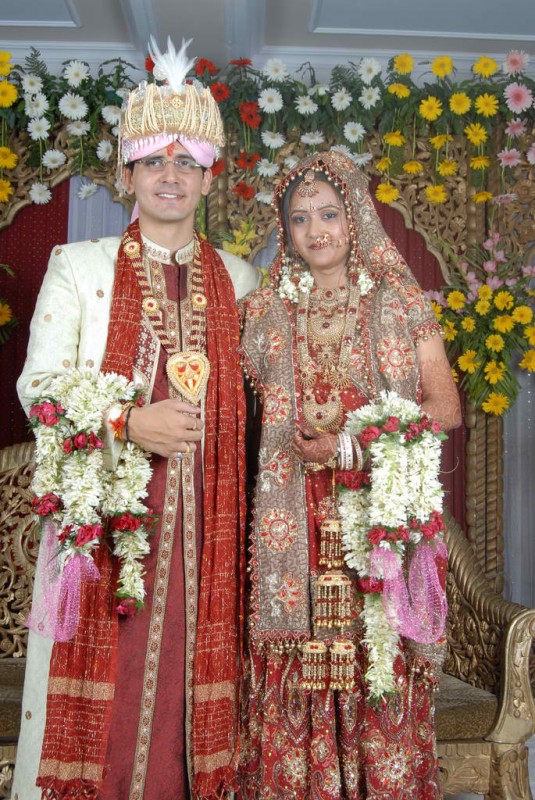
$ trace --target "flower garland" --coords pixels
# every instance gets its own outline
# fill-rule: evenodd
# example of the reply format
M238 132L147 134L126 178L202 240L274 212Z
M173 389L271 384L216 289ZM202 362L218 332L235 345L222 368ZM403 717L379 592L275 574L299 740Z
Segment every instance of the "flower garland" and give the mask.
M303 270L297 275L291 272L289 264L287 260L283 260L277 291L278 295L283 299L288 299L291 303L296 304L300 293L309 294L314 285L314 279L312 274L307 268L303 267ZM357 280L360 290L360 297L365 296L373 287L373 281L365 270L361 269L358 276Z
M132 615L144 606L143 558L149 551L148 535L154 518L143 503L152 471L145 452L132 442L122 448L116 470L106 469L102 436L104 414L116 403L133 402L141 406L143 400L140 390L123 376L113 373L94 373L87 369L73 369L57 377L51 382L47 395L30 408L30 422L36 436L36 466L32 486L36 496L31 504L35 513L54 522L60 562L64 566L76 556L86 556L91 562L93 554L109 532L113 542L113 553L120 561L117 595L119 599L117 610L119 614Z
M378 699L395 690L394 662L397 655L400 634L424 642L437 641L442 634L445 617L445 598L438 584L417 587L418 575L408 576L412 603L408 598L403 574L409 546L414 546L413 563L419 547L432 581L436 576L434 555L446 555L441 535L444 529L442 517L443 491L439 481L441 443L446 437L437 424L429 419L416 403L402 398L394 392L383 391L377 402L367 405L348 415L346 430L356 436L370 463L369 479L339 487L342 539L346 563L359 574L359 589L364 593L365 642L369 652L369 665L366 675L371 696ZM419 560L415 572L421 569L423 561ZM428 625L421 622L428 615Z

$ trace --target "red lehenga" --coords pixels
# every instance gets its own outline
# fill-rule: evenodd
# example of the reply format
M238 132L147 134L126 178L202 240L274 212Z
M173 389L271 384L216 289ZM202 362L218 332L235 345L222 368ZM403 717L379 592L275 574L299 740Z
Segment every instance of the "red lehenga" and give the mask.
M243 710L240 797L244 800L431 800L441 797L434 731L433 684L415 670L411 644L402 640L395 662L396 693L374 704L368 695L365 677L368 656L359 615L363 596L357 592L357 575L345 566L343 572L352 580L351 621L346 629L315 630L315 607L318 595L318 577L326 571L319 558L321 532L317 507L332 494L332 468L306 474L293 457L291 445L296 420L307 420L302 409L311 390L306 388L298 319L300 313L315 314L313 308L295 306L272 286L253 293L245 299L242 351L245 370L263 401L262 433L250 552L250 605L248 619L248 661ZM382 389L390 389L414 401L422 400L415 349L420 338L436 333L436 320L407 266L386 236L378 242L379 228L367 194L366 209L377 228L368 233L378 245L365 265L374 285L360 297L347 370L350 380L341 388L318 378L312 390L318 403L341 398L342 413L335 430L343 426L347 412L373 400ZM352 688L331 690L328 678L324 688L310 688L304 676L303 644L315 637L332 650L333 641L350 641L356 648L350 669ZM334 360L340 375L334 352L348 334L338 320L338 344L326 348L309 338L307 351L316 365ZM341 292L338 313L346 316L351 304ZM337 321L332 314L317 330ZM334 156L327 172L336 175ZM320 154L327 161L331 154Z

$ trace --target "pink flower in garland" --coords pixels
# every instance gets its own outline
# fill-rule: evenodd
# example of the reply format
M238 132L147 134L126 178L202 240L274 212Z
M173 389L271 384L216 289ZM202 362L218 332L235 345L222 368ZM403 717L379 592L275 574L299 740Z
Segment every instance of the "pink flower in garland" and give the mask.
M524 121L520 119L512 119L508 124L505 129L505 133L509 136L513 138L517 138L525 134L526 130L526 125Z
M512 50L506 55L503 67L504 73L513 75L519 73L525 72L529 62L529 55L523 51Z
M527 159L530 164L535 165L535 143L533 143L528 150L526 155Z
M519 151L515 148L505 149L498 153L498 157L501 167L514 167L519 164L521 159L521 155Z
M506 104L512 113L521 113L530 108L533 102L533 95L530 89L523 84L514 82L508 85L505 89Z

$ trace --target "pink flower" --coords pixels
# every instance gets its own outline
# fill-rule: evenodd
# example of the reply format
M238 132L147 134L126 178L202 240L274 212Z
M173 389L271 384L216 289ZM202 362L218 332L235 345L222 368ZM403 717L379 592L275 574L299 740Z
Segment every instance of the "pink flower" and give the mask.
M49 493L40 497L33 498L32 503L32 511L39 516L45 516L59 511L61 505L59 497L53 493Z
M495 261L490 260L488 261L483 262L483 266L484 270L488 273L495 273L497 268L496 265Z
M535 266L531 265L527 265L522 267L522 272L525 277L535 276Z
M387 530L380 526L376 526L370 529L366 535L368 539L372 545L376 545L380 543L387 535Z
M529 55L522 51L512 50L507 54L502 68L504 73L509 74L517 74L525 71L529 62Z
M392 416L390 416L382 426L382 431L387 432L394 432L399 430L399 418Z
M528 150L526 155L527 159L530 164L535 165L535 143L533 143Z
M63 410L59 407L49 401L45 401L41 404L32 406L29 414L30 418L35 417L43 424L48 427L55 425L59 422L58 409Z
M434 434L436 434L440 433L442 429L441 428L440 424L435 421L432 421L431 425L431 429Z
M63 441L62 447L65 454L69 454L72 452L73 448L73 442L71 438L68 438Z
M431 290L426 290L425 295L429 301L433 301L440 305L444 307L447 305L446 302L443 291Z
M507 261L504 250L495 250L494 253L494 260L499 263L506 263Z
M87 434L83 433L77 433L73 438L73 444L76 449L82 450L86 448L89 440Z
M359 437L359 441L363 449L367 449L371 443L377 439L380 435L380 431L378 427L374 426L369 426L363 430Z
M506 87L505 92L506 102L509 109L514 113L521 113L529 109L533 102L533 96L531 90L523 84L513 82Z
M131 617L135 616L136 610L136 604L134 598L122 598L116 608L117 613L124 616Z
M483 242L484 249L488 250L492 250L500 240L500 236L499 233L494 233L488 239Z
M487 278L486 283L491 289L495 290L499 288L503 285L503 281L497 276L495 276Z
M507 286L511 287L515 286L518 282L518 278L507 278L505 282Z
M111 525L114 530L118 530L123 531L127 530L130 531L134 531L138 529L141 525L141 521L135 517L131 514L127 512L120 516L116 517L111 520Z
M90 432L88 439L88 445L89 453L96 449L103 449L103 442L98 438L94 432Z
M361 593L382 593L383 589L383 581L374 577L364 577L358 579L358 588Z
M502 167L512 167L517 166L520 162L520 153L515 147L510 149L504 149L498 153L498 158Z
M517 199L517 194L510 192L511 193L506 193L499 195L493 196L492 202L497 205L506 205L516 201Z
M93 525L87 524L79 527L75 541L76 546L80 547L94 540L102 537L103 533L102 525L98 524Z
M505 129L505 133L511 137L516 138L522 136L526 131L526 125L524 121L520 119L513 119L508 124Z

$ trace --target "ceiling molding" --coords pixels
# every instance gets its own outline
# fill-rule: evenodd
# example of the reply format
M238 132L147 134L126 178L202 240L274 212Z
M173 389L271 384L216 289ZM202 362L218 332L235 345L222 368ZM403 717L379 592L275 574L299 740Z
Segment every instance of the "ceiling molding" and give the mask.
M12 17L8 18L0 16L0 27L40 27L77 28L81 27L80 18L75 6L73 0L63 0L66 15L63 19L51 18L45 18L43 14L47 12L46 4L41 2L36 6L40 12L35 11L34 16L29 18L22 19ZM35 16L35 13L40 13L42 16ZM26 3L26 11L28 12L28 3Z
M316 27L311 29L311 33L318 34L355 35L376 37L380 36L395 37L399 40L405 37L428 38L439 38L484 40L490 42L498 41L519 42L528 42L535 41L535 35L527 34L481 33L453 31L424 30L374 29L364 28Z
M121 8L129 31L130 37L135 47L142 53L146 54L151 34L154 36L159 46L166 50L165 43L160 41L161 36L161 32L154 9L152 0L120 0Z
M31 48L35 47L51 73L59 74L65 61L72 59L76 59L87 62L94 69L107 60L121 58L138 69L130 74L136 80L145 75L144 66L145 54L132 45L124 42L85 42L45 41L30 41L18 40L10 42L9 50L11 54L12 61L22 65L25 59L30 53Z

